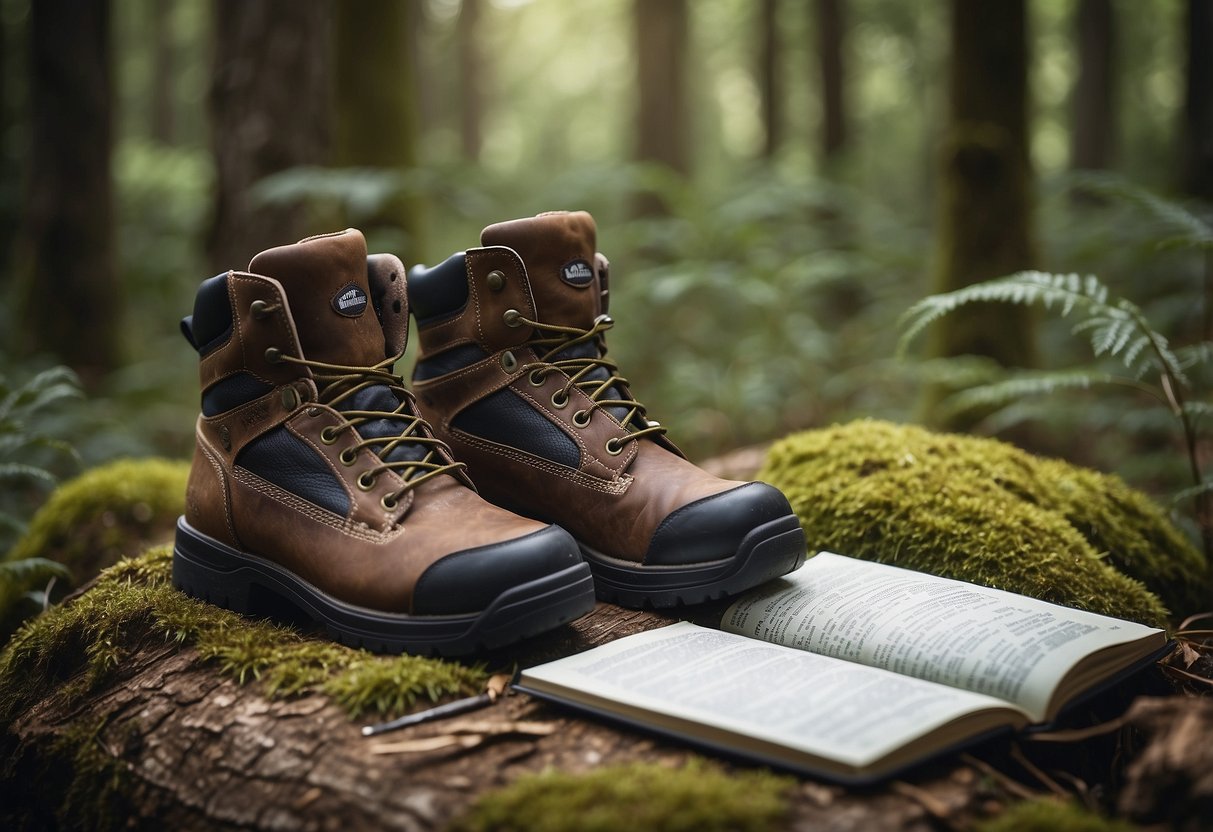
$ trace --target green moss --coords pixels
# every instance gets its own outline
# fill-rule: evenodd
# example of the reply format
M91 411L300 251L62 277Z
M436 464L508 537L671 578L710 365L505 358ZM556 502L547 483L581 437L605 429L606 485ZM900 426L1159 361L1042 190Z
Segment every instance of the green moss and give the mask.
M25 535L7 554L6 560L41 557L57 561L70 567L76 584L81 584L122 557L137 554L153 544L170 540L177 517L183 512L189 463L161 459L119 460L88 471L58 487L34 516Z
M793 435L773 446L758 477L777 486L787 494L806 531L811 549L825 549L1000 588L1063 604L1158 625L1166 624L1167 606L1184 613L1198 603L1206 572L1202 558L1154 505L1118 479L1056 461L1037 458L999 441L929 432L920 428L873 421L861 422Z
M552 771L526 776L501 789L486 794L449 827L449 832L510 832L515 829L530 832L611 832L630 829L657 832L725 832L761 832L778 828L789 810L786 796L795 780L763 772L728 773L718 766L694 758L682 768L673 769L654 764L636 764L607 767L583 774L565 774Z
M151 638L195 646L203 659L214 662L222 672L241 683L259 682L268 697L314 692L327 695L353 715L369 712L391 715L405 711L419 699L432 700L475 692L486 678L483 668L416 656L381 656L303 635L292 629L253 619L189 598L171 586L171 548L164 545L107 569L88 591L24 625L0 654L0 725L53 690L69 700L103 687L122 666L125 656Z
M1039 799L1012 805L1002 815L977 825L977 832L1133 832L1137 827L1125 821L1105 818L1076 804L1049 799Z

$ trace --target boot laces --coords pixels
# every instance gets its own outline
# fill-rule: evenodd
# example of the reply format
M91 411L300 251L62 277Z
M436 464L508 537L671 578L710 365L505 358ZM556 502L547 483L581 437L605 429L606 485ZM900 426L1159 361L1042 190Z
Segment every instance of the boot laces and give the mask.
M551 324L531 320L519 315L515 319L519 325L531 326L537 333L525 344L535 349L539 360L522 365L521 370L529 372L532 382L539 383L548 372L562 372L569 378L559 394L566 400L573 387L581 390L591 401L590 407L576 414L587 423L594 409L619 408L627 412L618 422L630 433L615 443L617 448L645 437L665 434L667 429L656 421L648 418L645 406L633 398L624 398L628 380L619 374L617 365L605 356L604 334L615 325L610 315L601 314L589 329ZM570 355L570 351L584 344L593 344L593 354L584 356Z
M466 468L465 462L448 462L447 445L434 436L430 425L419 415L413 393L405 387L403 377L390 371L403 353L367 368L326 363L280 353L280 360L309 368L318 389L318 401L335 409L345 419L339 426L325 428L325 440L335 438L345 431L352 431L358 442L343 451L343 462L353 460L363 449L369 449L379 460L377 465L359 476L359 486L369 490L380 473L393 469L404 481L404 485L381 500L385 508L392 509L405 494L428 480L444 474L454 474ZM341 409L340 404L373 386L386 386L400 403L394 410ZM357 430L358 426L373 420L388 420L402 427L397 435L362 437ZM424 454L420 459L388 459L396 448L408 450L408 446L418 446Z

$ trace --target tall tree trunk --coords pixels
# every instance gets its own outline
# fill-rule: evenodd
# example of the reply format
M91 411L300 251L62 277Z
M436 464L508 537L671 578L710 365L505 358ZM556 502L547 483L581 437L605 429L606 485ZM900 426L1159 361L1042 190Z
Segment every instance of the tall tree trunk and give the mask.
M820 79L822 120L821 129L822 160L828 165L837 158L846 145L847 137L844 84L845 80L843 58L845 31L843 0L816 0L815 11Z
M89 386L119 363L122 303L115 263L111 170L113 92L110 61L110 2L103 0L81 3L70 0L40 0L29 5L29 141L24 219L25 262L20 268L23 280L16 320L23 352L50 352L78 371Z
M1188 0L1186 33L1187 41L1186 91L1183 121L1183 191L1206 201L1213 202L1213 0Z
M764 130L763 158L770 160L776 155L782 139L783 103L783 92L780 72L781 50L779 19L780 0L763 0L759 6L757 43L758 47L758 77L762 119Z
M336 28L336 157L339 165L376 168L404 174L417 166L417 117L414 66L406 46L410 16L407 0L379 0L375 2L337 3ZM403 194L387 202L378 214L363 221L372 228L382 225L406 235L402 243L410 258L422 258L422 207L419 199Z
M941 157L941 193L935 292L946 292L1032 266L1034 248L1031 229L1032 178L1028 142L1027 14L1024 0L992 0L982 3L951 0L951 63L949 71L950 114ZM1033 318L1028 309L1002 304L968 307L965 312L945 317L934 327L933 353L942 356L974 355L990 357L1006 367L1034 365ZM956 429L968 428L974 419L961 417L944 425ZM927 417L943 391L937 389L927 393Z
M479 160L482 141L482 117L484 102L483 81L486 76L483 68L484 60L479 41L482 6L481 0L463 0L457 23L456 34L459 68L459 79L460 93L459 108L461 148L464 161L475 162Z
M154 140L163 144L173 144L175 135L174 90L176 42L173 23L176 4L173 0L156 0L151 5L153 62L152 89L150 113L150 134Z
M1075 38L1078 44L1079 74L1072 93L1073 123L1071 135L1070 166L1077 169L1104 169L1110 164L1114 147L1115 121L1114 90L1115 20L1111 0L1080 0L1075 19Z
M637 105L635 157L638 161L656 163L684 176L690 173L689 133L686 66L689 36L688 10L686 0L633 0L633 15L637 71ZM657 213L667 210L658 194L643 195L637 207L640 213Z
M331 89L329 85L330 47L330 4L325 0L217 0L214 15L214 73L209 97L216 173L216 200L207 249L214 270L241 268L259 251L267 247L289 243L317 230L310 226L304 205L255 204L248 190L265 176L296 166L325 164L328 160Z

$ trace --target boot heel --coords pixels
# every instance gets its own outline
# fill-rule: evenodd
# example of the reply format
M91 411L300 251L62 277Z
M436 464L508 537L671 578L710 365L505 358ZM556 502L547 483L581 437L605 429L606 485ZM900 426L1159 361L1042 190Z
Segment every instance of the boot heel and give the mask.
M253 586L238 565L232 569L230 564L223 564L207 554L208 547L179 522L176 534L172 564L172 579L173 585L192 597L244 614L252 612Z

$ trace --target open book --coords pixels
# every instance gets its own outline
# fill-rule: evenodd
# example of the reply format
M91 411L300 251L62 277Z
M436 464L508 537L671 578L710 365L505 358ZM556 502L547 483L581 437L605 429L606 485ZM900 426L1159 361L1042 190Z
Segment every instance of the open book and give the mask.
M728 607L718 631L684 622L641 633L521 672L517 687L527 692L735 754L848 782L873 781L915 762L993 734L1052 721L1063 707L1157 659L1168 647L1164 631L992 589L823 552L793 574L755 590Z

